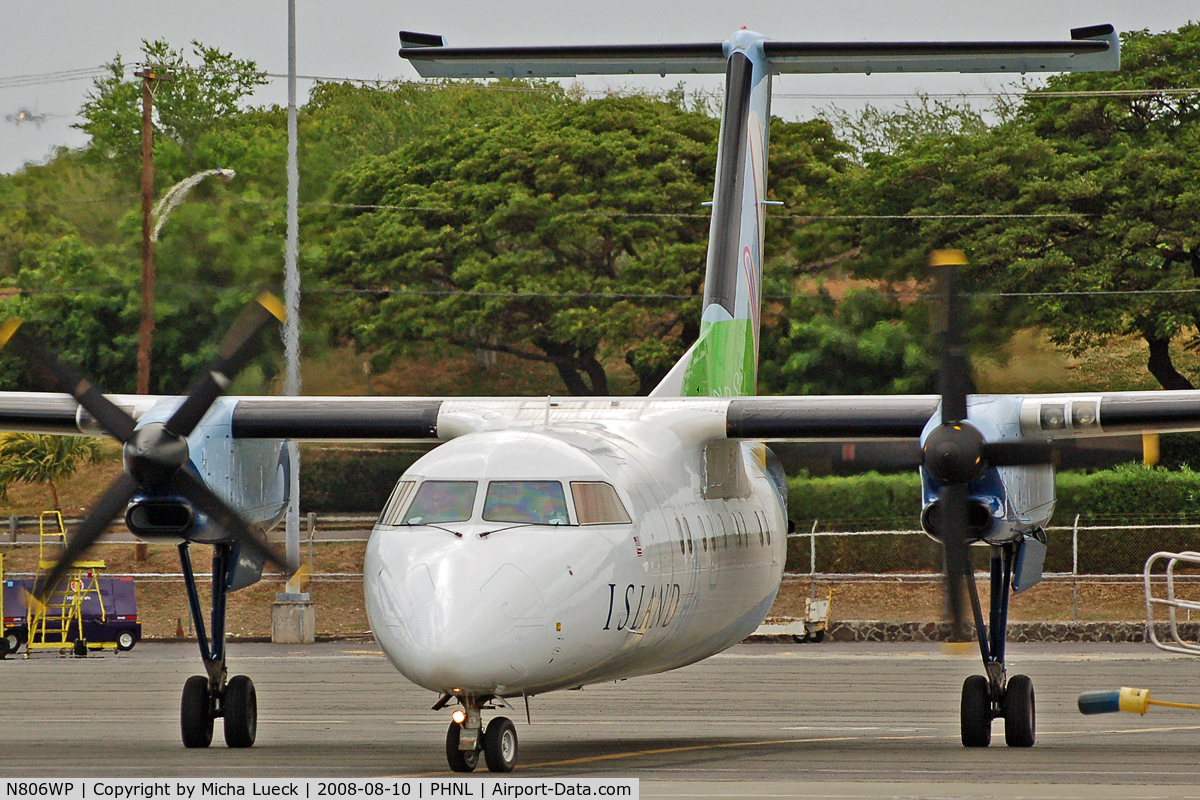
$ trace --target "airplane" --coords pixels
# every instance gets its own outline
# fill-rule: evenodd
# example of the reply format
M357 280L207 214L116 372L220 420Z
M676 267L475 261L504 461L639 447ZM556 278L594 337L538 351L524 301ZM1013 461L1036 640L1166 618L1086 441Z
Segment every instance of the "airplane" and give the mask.
M444 744L450 769L511 770L519 757L515 725L501 714L484 725L483 714L544 693L676 669L723 651L752 633L767 614L781 585L788 529L785 474L768 441L889 440L919 442L923 527L944 545L947 594L957 637L968 635L968 597L985 674L969 676L961 689L960 726L963 746L988 746L994 718L1003 718L1007 745L1027 748L1035 743L1035 696L1028 676L1007 677L1005 631L1010 595L1038 582L1045 546L1042 531L1054 507L1054 441L1119 434L1200 430L1200 392L1090 392L1036 395L970 395L956 271L966 259L956 250L935 253L944 304L940 395L755 397L771 79L778 73L920 71L1012 72L1110 70L1119 68L1119 40L1111 25L1074 29L1069 40L1044 42L811 43L776 41L742 28L720 43L450 49L435 35L401 32L401 53L425 78L554 77L601 73L726 74L699 339L648 397L438 398L221 396L263 330L283 313L267 295L246 311L223 341L217 358L188 396L109 395L58 362L12 319L0 329L0 345L17 351L49 392L0 392L0 429L110 436L123 443L125 469L73 533L59 570L87 549L117 515L143 540L177 542L205 673L186 680L181 701L181 737L186 747L209 747L217 717L230 747L253 746L257 728L257 696L249 677L227 675L224 623L227 593L259 580L265 560L283 561L262 540L287 507L290 469L286 440L440 442L400 477L371 534L364 562L365 605L377 643L398 671L437 696L433 710L453 709ZM214 544L212 597L207 630L187 549L192 541ZM966 555L971 543L990 548L992 581L986 622Z
M6 120L17 125L25 123L33 123L39 130L42 123L44 123L50 115L32 110L27 107L23 107L14 113L6 115Z

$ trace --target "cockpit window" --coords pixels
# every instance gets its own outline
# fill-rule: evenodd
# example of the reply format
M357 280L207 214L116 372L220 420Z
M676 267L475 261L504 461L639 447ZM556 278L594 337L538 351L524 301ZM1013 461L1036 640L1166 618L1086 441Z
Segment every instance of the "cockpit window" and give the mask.
M399 481L391 494L378 519L378 523L384 525L399 525L399 516L405 505L412 496L413 490L416 485L415 481Z
M565 525L569 523L563 488L559 481L492 481L488 487L484 505L483 519L487 521L510 522L547 525Z
M476 481L449 481L429 480L422 483L418 489L416 495L405 516L402 524L417 525L421 524L468 521L472 514L477 485Z
M573 494L577 519L581 525L604 524L629 524L631 520L614 487L605 482L571 482L571 489Z

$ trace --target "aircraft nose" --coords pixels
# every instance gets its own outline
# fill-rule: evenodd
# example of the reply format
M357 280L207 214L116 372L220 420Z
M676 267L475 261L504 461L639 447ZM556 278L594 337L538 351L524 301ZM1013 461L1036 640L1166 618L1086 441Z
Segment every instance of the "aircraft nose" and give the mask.
M502 691L508 687L524 685L531 674L549 661L544 599L524 570L511 563L498 563L490 557L477 559L463 552L424 559L397 575L397 562L382 558L372 594L387 627L381 640L396 667L411 681L434 691L458 690L478 693Z

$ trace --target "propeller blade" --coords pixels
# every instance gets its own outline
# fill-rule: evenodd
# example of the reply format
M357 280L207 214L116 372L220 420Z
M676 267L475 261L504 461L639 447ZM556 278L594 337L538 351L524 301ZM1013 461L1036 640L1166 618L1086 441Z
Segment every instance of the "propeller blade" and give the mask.
M100 389L74 370L64 365L49 353L37 345L20 327L21 320L11 319L0 326L0 348L9 345L23 359L37 381L49 391L61 391L71 394L82 407L111 435L123 443L131 438L136 423L133 418L106 398Z
M967 419L967 396L969 389L969 363L967 356L961 297L959 286L958 268L967 263L962 250L936 250L931 254L930 265L937 271L941 298L941 356L939 368L939 390L942 397L942 421L951 423Z
M238 318L220 343L217 355L206 372L196 384L185 401L165 425L168 430L180 436L188 436L233 379L255 354L259 333L271 322L283 322L285 314L283 305L274 295L264 292Z
M71 536L66 548L47 577L37 589L37 597L43 602L47 599L72 565L90 548L116 517L123 513L129 501L138 489L136 481L126 473L122 473L105 491L103 495L94 503L86 516Z
M967 545L967 491L965 485L947 484L940 490L938 511L940 516L938 528L943 543L945 559L945 590L952 622L954 641L966 641L968 628L965 595L966 572L970 567Z
M1058 464L1059 452L1052 443L1046 442L1006 441L987 443L982 446L983 457L993 466L1012 466L1046 464Z
M231 537L264 561L270 561L290 575L297 569L298 564L290 564L262 539L254 534L239 514L231 508L201 480L185 469L180 469L171 477L170 484L172 488L205 514Z

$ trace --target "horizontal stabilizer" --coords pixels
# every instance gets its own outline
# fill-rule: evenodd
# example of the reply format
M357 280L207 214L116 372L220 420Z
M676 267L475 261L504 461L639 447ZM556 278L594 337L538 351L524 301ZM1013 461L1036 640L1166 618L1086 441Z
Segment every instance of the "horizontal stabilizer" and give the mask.
M973 72L1056 72L1111 71L1119 68L1119 38L1110 24L1072 30L1072 39L1059 41L937 42L798 42L764 40L760 45L774 73ZM602 74L680 74L725 73L728 43L450 48L438 46L441 37L403 32L400 56L409 60L421 76L429 78L547 78Z
M722 43L625 45L456 48L414 47L405 44L402 38L401 57L408 59L423 78L543 78L622 74L724 74L726 67L726 55Z

